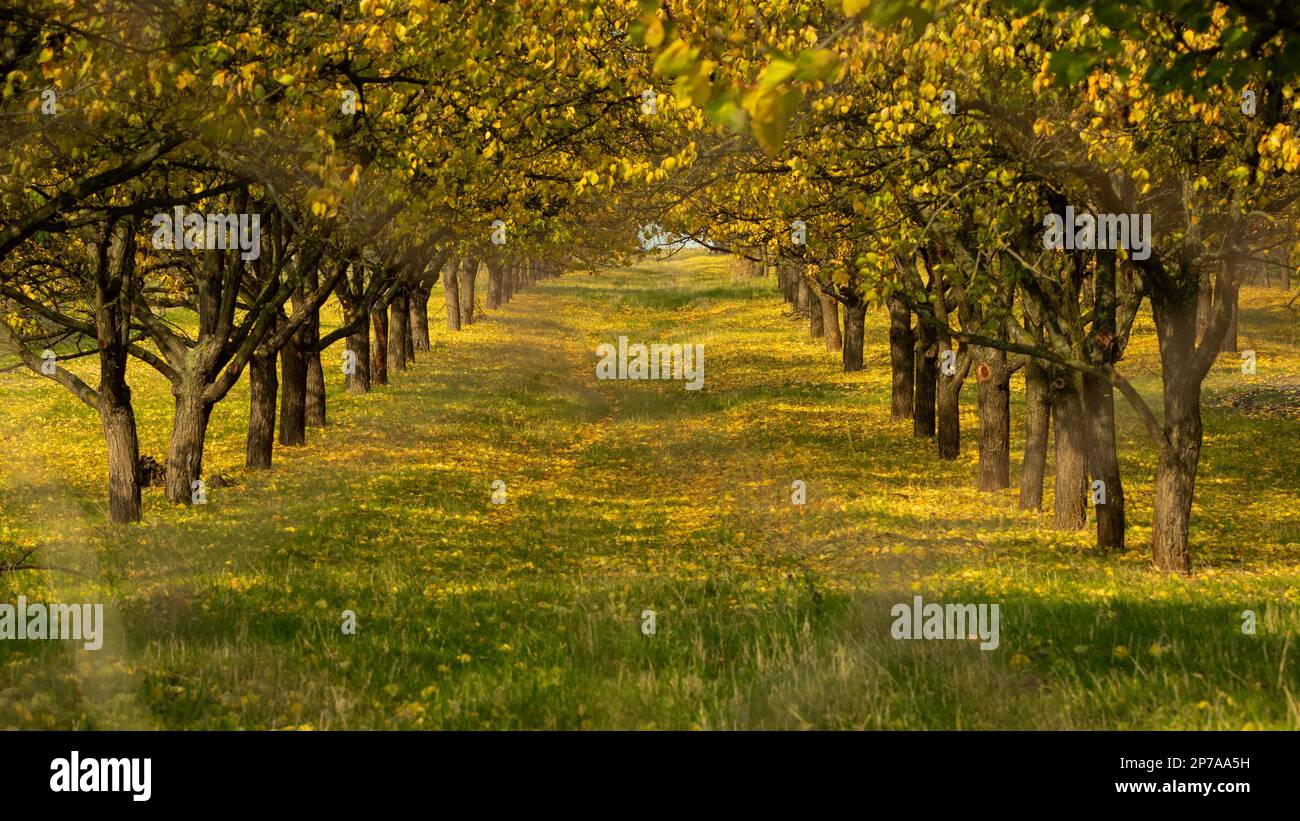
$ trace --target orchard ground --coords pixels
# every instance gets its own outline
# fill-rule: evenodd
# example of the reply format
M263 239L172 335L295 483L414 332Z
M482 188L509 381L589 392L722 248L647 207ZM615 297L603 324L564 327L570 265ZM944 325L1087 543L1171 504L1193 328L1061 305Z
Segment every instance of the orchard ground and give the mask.
M234 480L193 509L168 505L157 487L146 491L143 524L115 528L105 523L106 460L97 416L56 385L19 370L0 375L0 563L39 545L33 560L79 572L0 572L0 601L106 602L109 629L103 650L88 652L60 642L0 641L0 728L1300 728L1300 336L1281 290L1244 289L1240 347L1257 351L1257 375L1242 375L1238 355L1222 354L1205 387L1205 437L1192 530L1194 575L1169 578L1150 569L1148 554L1154 450L1126 404L1118 408L1130 527L1126 555L1099 555L1091 531L1054 532L1048 513L1019 513L1015 488L987 494L975 489L974 385L964 391L962 458L942 463L906 422L890 419L885 313L868 314L866 370L849 374L786 310L770 280L734 276L728 257L686 254L637 267L545 280L458 334L433 328L433 350L367 396L342 392L341 344L324 353L331 423L300 448L277 448L270 472L244 471L247 380L213 411L204 469ZM920 593L926 601L1001 604L1001 647L983 653L973 641L893 641L889 608ZM687 392L679 381L597 381L595 347L623 335L634 341L705 344L705 389ZM173 408L168 386L152 369L130 371L143 453L163 457ZM1149 399L1158 400L1158 355L1148 313L1121 368ZM1019 465L1023 406L1013 408L1013 465ZM807 505L790 504L793 481L807 482ZM1257 634L1242 634L1242 611L1257 612ZM356 612L357 635L341 633L343 610ZM94 384L93 356L70 366ZM641 613L656 611L657 633L643 635ZM493 481L506 482L506 504L491 504Z

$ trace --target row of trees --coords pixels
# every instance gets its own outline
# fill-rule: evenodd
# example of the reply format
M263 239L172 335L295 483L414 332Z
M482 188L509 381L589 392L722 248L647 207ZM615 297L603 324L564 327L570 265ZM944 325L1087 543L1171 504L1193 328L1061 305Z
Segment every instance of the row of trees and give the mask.
M1010 379L1024 370L1027 412L1021 505L1040 507L1048 445L1055 444L1057 526L1083 528L1091 481L1104 483L1106 503L1097 507L1097 544L1122 549L1127 523L1115 428L1115 391L1134 407L1158 452L1152 558L1163 570L1189 571L1188 528L1201 442L1200 386L1222 349L1234 346L1238 290L1243 277L1290 266L1297 215L1294 20L1257 4L1046 0L888 2L780 0L754 5L703 2L497 3L367 0L320 9L304 1L35 0L0 12L0 124L8 138L0 148L0 334L24 364L99 411L109 452L111 519L139 518L139 476L127 362L135 358L167 377L176 403L165 476L167 499L186 504L200 475L208 415L247 371L250 383L249 468L271 464L278 405L280 446L294 446L326 419L322 351L341 342L348 391L369 391L427 346L428 305L440 283L449 328L475 321L476 283L486 277L489 310L540 273L627 258L644 224L775 267L785 292L851 371L863 367L865 311L888 310L894 411L949 460L960 453L959 395L972 373L978 385L980 488L1010 485ZM1130 224L1127 243L1044 249L1044 216L1072 212L1150 217ZM181 213L259 216L257 239L211 247L225 223L195 225L196 251L155 243L154 217ZM1122 360L1135 317L1150 310L1161 348L1161 397L1143 397L1123 375ZM99 357L96 388L41 353ZM342 321L323 329L320 308L333 299Z
M259 0L211 3L128 0L36 0L0 11L4 178L0 191L0 341L30 370L57 382L101 416L108 456L109 519L127 523L141 518L141 473L127 362L136 359L167 377L176 403L164 474L167 500L189 505L201 480L207 425L212 409L246 373L251 389L246 466L255 470L272 464L278 410L279 446L303 445L309 427L326 423L322 351L342 342L347 391L367 392L428 347L428 303L440 281L449 328L475 321L476 281L487 280L486 306L494 309L527 283L590 256L595 248L631 251L636 228L621 198L647 183L648 157L663 153L673 118L644 115L649 62L625 34L636 4L492 3L367 0L320 9L314 3ZM100 381L94 386L66 365L76 356L98 357ZM342 323L322 328L321 308L335 300Z
M1296 240L1299 152L1290 50L1294 32L1285 21L1247 4L1221 4L1193 13L1186 4L1056 3L932 2L912 6L847 0L841 3L773 3L759 9L708 5L687 15L677 3L647 6L639 31L680 99L762 146L763 152L743 150L735 137L719 139L700 151L711 162L670 183L682 195L667 224L674 230L776 268L787 299L807 307L812 331L841 349L845 371L862 368L865 311L888 309L894 416L912 419L916 436L934 437L939 458L956 459L960 445L958 399L970 374L977 378L979 488L1009 487L1010 378L1024 369L1027 415L1019 500L1026 509L1041 506L1049 431L1055 432L1055 523L1062 528L1084 528L1093 481L1104 483L1105 502L1096 506L1097 544L1122 550L1127 520L1115 429L1115 392L1131 404L1158 452L1151 557L1162 570L1189 572L1188 530L1202 438L1200 388L1221 350L1235 350L1238 287L1245 278L1289 268ZM1155 401L1134 389L1120 365L1136 316L1149 309L1160 341L1162 393ZM1073 252L1044 248L1045 217L1073 213L1125 216L1125 244L1095 243L1114 222L1097 220Z

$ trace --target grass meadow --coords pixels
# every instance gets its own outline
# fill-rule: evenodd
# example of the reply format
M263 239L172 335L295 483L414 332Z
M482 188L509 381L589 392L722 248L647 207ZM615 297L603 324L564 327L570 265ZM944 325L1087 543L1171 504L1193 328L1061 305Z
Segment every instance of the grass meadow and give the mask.
M432 350L369 396L342 392L341 344L325 352L329 427L310 430L306 447L276 449L274 469L253 474L243 468L248 403L246 379L213 411L204 469L231 479L195 508L168 505L158 487L146 490L143 524L116 527L106 524L106 462L98 416L57 385L17 369L0 374L0 563L36 546L35 560L68 570L0 572L0 600L105 601L109 624L104 649L91 653L65 642L0 641L0 728L362 729L1087 728L1128 729L1300 729L1300 327L1281 290L1244 289L1240 347L1257 351L1257 374L1243 376L1236 355L1223 354L1205 385L1205 438L1193 519L1194 575L1168 578L1150 569L1148 550L1155 451L1127 405L1119 407L1130 550L1121 556L1093 551L1093 533L1052 530L1050 462L1045 513L1018 512L1015 482L1023 439L1023 387L1013 382L1013 488L993 494L976 491L974 384L964 390L962 458L946 463L890 413L886 314L868 314L866 370L848 374L782 303L771 280L736 276L727 257L698 254L543 281L457 334L434 326ZM928 601L999 602L1000 648L982 652L974 641L893 641L889 607L920 594ZM705 344L704 390L669 381L597 381L594 348L623 334L633 341ZM134 362L131 380L143 454L164 458L173 405L166 380ZM1159 400L1158 354L1148 313L1121 368L1148 398ZM793 481L806 482L807 504L790 504ZM1242 634L1242 611L1257 613L1257 634ZM93 356L69 366L96 382ZM342 611L356 613L356 635L341 633ZM491 484L505 482L506 504L491 503ZM655 611L656 633L642 634L643 611Z

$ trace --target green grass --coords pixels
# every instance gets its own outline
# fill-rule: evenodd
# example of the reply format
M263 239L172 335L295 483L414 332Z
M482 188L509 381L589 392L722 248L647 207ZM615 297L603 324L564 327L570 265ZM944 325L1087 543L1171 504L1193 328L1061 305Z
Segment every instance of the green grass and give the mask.
M104 458L97 418L57 386L18 371L0 375L0 560L37 545L39 561L80 568L84 573L0 573L0 600L106 601L111 618L105 649L91 653L53 642L0 641L0 727L333 728L1300 728L1296 638L1300 631L1300 527L1295 409L1269 399L1300 380L1297 328L1278 291L1246 290L1241 345L1258 350L1259 374L1244 378L1226 353L1207 383L1206 441L1195 512L1193 578L1164 578L1147 561L1154 454L1132 413L1119 409L1132 550L1120 557L1096 554L1089 534L1052 531L1049 516L1017 512L1015 488L989 495L974 490L974 444L948 464L889 415L885 316L868 315L868 369L849 375L786 311L768 280L732 279L725 258L689 254L667 262L543 282L459 334L437 328L432 352L367 397L342 393L339 348L325 353L330 423L302 448L277 449L272 471L243 470L246 382L214 411L205 466L236 481L194 510L169 506L156 489L146 491L144 523L117 529L104 524ZM623 334L633 340L705 343L705 389L688 393L679 382L596 381L594 348ZM983 653L971 642L893 641L888 609L919 593L928 601L1000 603L1001 648ZM172 404L164 381L140 367L131 372L143 452L163 458ZM1148 318L1123 365L1141 391L1156 400L1158 363ZM1258 634L1241 635L1242 610L1259 612ZM808 505L789 504L794 479L808 483ZM973 386L966 389L963 430L974 431ZM342 610L357 613L358 635L341 635ZM656 611L658 634L641 634L641 612ZM491 505L491 483L507 482L507 504ZM1018 399L1012 445L1023 440Z

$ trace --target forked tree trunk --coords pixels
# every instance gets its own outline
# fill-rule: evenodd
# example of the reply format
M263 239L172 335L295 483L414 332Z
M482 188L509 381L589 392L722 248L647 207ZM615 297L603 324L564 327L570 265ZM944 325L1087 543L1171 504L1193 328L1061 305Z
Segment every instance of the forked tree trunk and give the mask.
M890 319L889 338L891 370L891 416L896 419L905 419L913 416L913 407L915 376L915 336L911 324L911 313L901 301L891 297L886 301Z
M1041 510L1050 426L1051 407L1048 389L1048 372L1037 360L1029 359L1025 365L1026 405L1026 436L1021 473L1019 505L1022 510Z
M818 290L818 295L823 321L824 338L828 352L838 352L842 350L843 342L839 318L839 302L834 298Z

